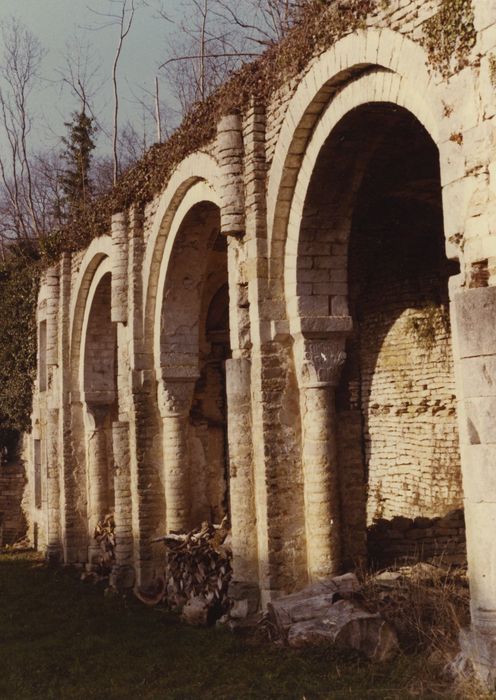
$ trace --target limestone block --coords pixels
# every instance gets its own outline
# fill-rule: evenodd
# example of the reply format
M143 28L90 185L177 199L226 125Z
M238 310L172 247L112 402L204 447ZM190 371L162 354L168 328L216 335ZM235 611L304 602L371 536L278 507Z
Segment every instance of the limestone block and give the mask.
M477 399L473 398L465 401L464 407L467 423L467 436L469 444L492 444L496 443L496 423L494 419L496 407L496 398L492 397L484 397Z
M463 470L463 482L464 494L467 499L472 502L477 502L496 503L496 445L461 445L461 451Z
M491 25L496 24L496 0L481 0L473 3L474 21L474 27L478 32L486 28Z
M482 115L483 119L487 120L493 117L496 113L496 91L494 90L492 76L492 68L491 68L493 56L490 54L481 58L479 81L479 88L481 103Z
M479 49L482 55L487 53L496 47L496 23L493 23L487 27L479 32L478 37Z
M310 619L320 613L320 611L341 597L352 595L360 590L360 585L354 573L348 573L341 576L332 577L312 584L297 592L282 597L272 602L268 607L269 613L280 630L287 631L293 623Z
M465 174L465 159L463 155L463 150L459 144L449 139L439 146L439 153L441 172L441 184L443 187L456 180L460 180Z
M466 234L466 222L470 217L479 216L484 213L488 199L488 190L489 180L486 174L468 176L445 185L442 190L445 235L448 239L454 236Z
M489 633L482 632L476 628L461 630L459 639L460 643L460 652L455 658L450 668L455 677L460 675L465 678L474 670L479 679L489 687L492 688L496 685L496 641L493 630Z
M496 397L496 355L486 355L464 358L460 364L460 374L462 382L463 396L465 398Z
M466 523L467 551L470 581L472 621L477 624L479 619L483 624L486 614L492 610L495 615L496 605L496 539L494 535L496 528L496 503L473 502L467 499L465 503L465 519Z
M496 317L496 287L481 287L483 288L467 289L454 294L454 313L457 326L458 350L461 358L475 357L485 355L492 355L496 353L496 325L493 321Z
M478 124L474 127L463 132L463 139L462 150L464 155L465 165L465 172L469 173L478 169L487 168L489 162L494 160L496 154L494 146L494 132L495 128L492 121L487 120Z
M437 122L439 130L439 135L441 142L447 141L452 133L461 132L476 126L479 120L480 108L480 98L476 76L472 67L467 67L450 77L449 82L444 82L440 85L439 94L439 111L437 115ZM449 116L446 116L446 106L449 110Z

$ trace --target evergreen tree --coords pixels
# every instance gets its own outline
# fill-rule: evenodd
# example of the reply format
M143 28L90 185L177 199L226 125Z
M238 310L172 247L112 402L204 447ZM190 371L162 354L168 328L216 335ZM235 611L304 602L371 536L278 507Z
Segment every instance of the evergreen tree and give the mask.
M64 195L63 201L64 215L70 219L75 218L78 214L90 201L92 194L92 185L90 177L90 171L92 155L95 145L93 138L96 131L93 118L88 116L83 107L83 111L74 113L72 121L65 124L69 131L68 137L61 139L66 148L61 155L67 166L61 173L61 184Z

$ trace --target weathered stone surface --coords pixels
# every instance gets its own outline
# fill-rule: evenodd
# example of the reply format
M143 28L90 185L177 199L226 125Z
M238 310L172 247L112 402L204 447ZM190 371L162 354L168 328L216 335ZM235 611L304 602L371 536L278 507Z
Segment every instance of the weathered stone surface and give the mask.
M341 648L352 649L362 653L370 660L376 662L388 661L396 655L399 649L396 634L391 626L378 614L373 614L362 609L350 601L340 600L328 608L326 612L317 618L295 623L288 630L288 644L295 648L333 644Z
M296 593L285 596L268 604L268 610L277 627L282 631L286 631L293 623L311 619L317 617L327 610L339 597L349 596L359 591L360 587L358 580L354 574L350 573L342 576L331 578L311 585Z
M259 103L259 96L248 97L242 111L223 117L211 142L179 163L154 199L114 214L113 227L83 250L68 254L43 275L37 312L39 346L32 435L26 439L27 485L24 501L32 540L68 561L86 564L96 555L92 534L95 520L110 511L116 519L118 561L143 589L161 574L163 560L151 541L168 526L180 529L229 514L232 523L237 615L251 614L259 600L283 611L280 593L301 589L306 583L370 560L412 558L464 561L465 527L460 512L465 500L475 639L483 622L485 638L496 632L496 621L486 612L496 609L496 557L492 524L496 499L494 470L496 371L496 246L494 53L496 49L494 2L473 0L477 42L462 69L451 63L449 80L430 64L424 41L425 24L438 5L417 0L393 0L378 4L365 29L352 32L317 53L301 71ZM334 590L315 588L309 604L297 597L288 602L292 625L305 625L307 615L336 605ZM368 625L380 636L378 620L360 617L355 626ZM202 620L202 605L197 601L191 614Z

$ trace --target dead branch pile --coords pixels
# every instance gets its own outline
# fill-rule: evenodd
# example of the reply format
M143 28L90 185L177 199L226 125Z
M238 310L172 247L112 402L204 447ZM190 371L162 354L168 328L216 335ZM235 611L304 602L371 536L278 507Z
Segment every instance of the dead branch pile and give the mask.
M94 533L94 538L100 546L101 552L101 558L99 563L99 567L102 573L110 573L115 560L115 548L116 544L115 531L115 522L113 514L108 514L96 525Z
M193 624L209 624L222 615L228 609L228 599L227 592L232 573L231 560L230 532L227 525L227 517L218 526L204 521L201 526L185 534L172 533L153 541L163 542L166 549L166 598L169 605L173 608L182 610L184 619Z

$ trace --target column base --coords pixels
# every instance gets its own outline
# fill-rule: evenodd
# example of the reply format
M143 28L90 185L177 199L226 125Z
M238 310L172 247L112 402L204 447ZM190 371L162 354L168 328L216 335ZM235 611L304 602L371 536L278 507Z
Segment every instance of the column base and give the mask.
M129 590L133 588L136 580L135 572L133 567L129 565L115 565L112 570L109 581L110 585L119 591Z
M88 544L88 561L86 567L88 571L94 571L101 564L102 554L102 550L99 544L95 543L96 544Z
M486 686L491 690L496 687L496 630L491 634L486 631L483 632L475 627L461 629L459 638L461 650L454 660L451 665L451 670L454 676L468 676L474 673L477 678Z
M62 560L62 551L60 545L48 544L46 551L46 559L49 565L59 565Z
M229 584L228 591L228 596L234 602L229 614L231 618L239 619L246 618L258 612L260 603L260 592L258 584L249 582L232 580Z

